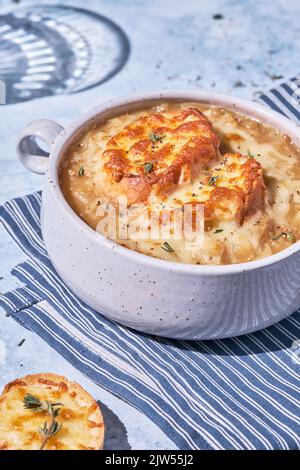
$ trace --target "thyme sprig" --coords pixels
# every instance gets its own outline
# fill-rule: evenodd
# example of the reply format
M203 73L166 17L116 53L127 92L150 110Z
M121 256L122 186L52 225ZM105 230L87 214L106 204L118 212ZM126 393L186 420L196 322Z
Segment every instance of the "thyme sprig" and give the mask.
M84 176L85 172L83 165L82 167L81 165L78 172L78 176L80 177Z
M145 162L144 167L144 169L145 173L149 173L153 171L153 162L148 161L150 162Z
M296 236L291 232L282 232L278 235L273 237L272 240L275 241L283 237L287 240L293 243L294 242L296 241Z
M154 144L158 142L160 142L161 143L165 137L165 135L161 135L154 133L156 132L151 132L149 135L149 137L150 141Z
M144 171L145 173L149 173L153 171L155 162L151 161L147 161L143 162L134 162L135 167L136 166L139 166L144 167Z
M165 242L161 245L161 249L170 253L174 253L175 251L171 245L167 242Z
M219 178L219 176L211 176L208 182L208 185L211 186L216 186L216 184Z
M36 397L30 394L26 394L23 400L24 407L27 409L30 409L36 412L44 411L44 404Z
M26 394L23 400L23 404L25 408L34 412L46 412L50 417L49 422L44 422L43 426L38 429L39 434L41 435L42 441L39 450L43 450L46 444L51 437L58 433L61 428L61 425L56 419L60 411L60 407L64 405L58 402L42 401L37 397L31 394Z

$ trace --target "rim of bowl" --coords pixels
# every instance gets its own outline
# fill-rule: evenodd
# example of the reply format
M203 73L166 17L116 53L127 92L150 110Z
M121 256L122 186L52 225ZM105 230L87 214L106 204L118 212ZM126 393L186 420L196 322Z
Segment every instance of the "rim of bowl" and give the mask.
M266 267L282 261L300 250L300 240L281 251L267 257L242 263L223 265L198 265L164 260L140 253L123 246L109 239L86 224L73 210L65 198L60 187L58 176L58 171L61 158L65 150L78 135L94 121L101 120L101 115L104 115L103 121L117 115L127 108L141 108L151 103L164 100L185 101L196 101L226 108L243 114L270 126L283 133L288 135L296 145L300 145L300 127L291 120L270 108L265 107L256 102L219 93L212 93L208 91L188 90L173 90L156 91L140 94L132 94L128 97L123 97L113 100L108 100L84 113L62 132L57 138L50 153L49 164L46 177L53 182L57 200L63 209L73 222L77 223L86 234L95 241L111 249L117 254L128 258L140 265L149 265L154 268L183 273L218 276L246 272Z

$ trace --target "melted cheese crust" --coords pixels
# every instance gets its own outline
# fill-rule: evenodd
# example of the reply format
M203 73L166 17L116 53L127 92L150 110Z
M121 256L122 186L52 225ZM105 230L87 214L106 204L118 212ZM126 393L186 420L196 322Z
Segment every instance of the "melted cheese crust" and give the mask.
M79 385L66 379L65 377L47 373L43 374L29 375L14 381L6 385L0 398L0 450L38 450L42 439L37 430L42 427L45 421L49 422L49 416L44 412L34 412L23 407L23 400L26 394L31 394L43 401L61 402L63 405L57 418L58 422L62 425L58 433L50 438L45 446L45 450L97 450L103 448L104 434L104 423L100 409L96 401Z
M136 202L142 202L144 206L132 211L124 223L132 227L138 222L149 235L142 239L132 236L122 239L109 234L105 235L126 247L151 256L178 262L204 264L227 264L247 261L266 256L281 250L300 238L300 216L298 211L300 202L300 153L290 139L270 127L245 116L222 108L195 103L170 103L158 103L150 108L118 116L90 129L70 147L61 163L60 180L64 195L75 212L93 228L97 230L104 212L98 209L107 203L115 204L120 195L128 196L130 208L134 208ZM154 203L160 220L164 211L170 211L172 220L184 204L204 205L204 240L188 250L183 239L168 239L162 235L157 239L150 239L147 214ZM161 249L166 240L172 246L172 252ZM79 174L79 168L84 168L84 174ZM146 168L150 162L150 172Z
M105 176L102 185L109 192L111 198L119 196L123 194L127 196L129 204L148 201L152 191L163 197L163 193L169 192L183 182L189 182L197 177L201 171L213 160L218 158L219 140L207 118L197 108L187 108L187 109L148 113L139 117L110 138L105 147L101 160L102 167L100 172ZM147 172L147 165L150 165L149 170Z

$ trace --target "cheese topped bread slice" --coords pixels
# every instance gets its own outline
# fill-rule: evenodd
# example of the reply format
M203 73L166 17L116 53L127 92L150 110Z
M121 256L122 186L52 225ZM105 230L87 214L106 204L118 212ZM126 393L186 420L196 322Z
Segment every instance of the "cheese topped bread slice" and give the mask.
M219 140L206 116L194 107L181 110L148 113L139 117L124 127L107 141L101 159L98 184L105 195L101 200L112 201L121 195L126 195L128 203L163 203L165 207L175 208L187 203L201 203L205 205L205 219L213 222L235 220L239 226L248 217L263 209L265 204L265 188L261 165L253 158L239 154L229 153L221 155L219 151Z
M187 184L179 185L173 193L168 202L164 201L165 206L169 203L175 206L177 205L181 207L185 204L191 204L196 205L201 203L204 207L204 216L207 223L205 228L217 227L221 222L235 221L237 226L241 225L246 219L254 215L258 212L263 212L267 203L267 198L266 189L263 177L262 167L253 157L245 156L238 153L226 153L217 162L215 161L203 171L199 173L198 179L192 184Z
M122 129L108 140L101 158L101 174L103 174L102 188L117 196L124 194L128 199L129 204L139 202L147 202L152 191L161 193L168 192L182 182L191 182L197 177L200 171L219 155L219 140L210 123L203 113L195 108L188 108L180 111L153 112L139 117Z
M60 403L58 415L55 419L59 426L58 432L49 438L45 446L45 450L97 450L103 448L104 436L104 421L98 403L78 384L70 381L65 377L49 373L30 375L18 379L6 385L0 398L0 450L36 450L40 448L43 437L39 431L46 422L49 426L51 419L46 410L34 411L24 406L24 398L29 395L35 397L44 403Z

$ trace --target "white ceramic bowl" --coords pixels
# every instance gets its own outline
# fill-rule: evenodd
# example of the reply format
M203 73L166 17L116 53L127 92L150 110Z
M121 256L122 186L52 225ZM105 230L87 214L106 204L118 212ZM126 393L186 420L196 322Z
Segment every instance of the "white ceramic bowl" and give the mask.
M42 211L42 232L49 255L58 273L73 292L87 304L110 319L140 331L161 336L186 339L213 339L240 335L266 327L288 316L300 306L300 241L276 254L263 259L241 264L217 266L208 266L181 264L157 259L129 250L109 240L89 227L74 213L63 196L58 181L58 170L60 159L71 141L93 120L104 121L112 116L148 105L153 101L166 100L198 101L218 105L244 113L276 128L287 134L299 145L299 129L294 123L282 116L253 102L213 93L181 90L147 94L105 103L96 107L78 119L66 129L51 121L45 120L34 121L26 127L20 135L17 148L19 157L23 164L32 171L46 174L44 180ZM45 154L37 147L32 136L42 139L50 147L50 155Z

